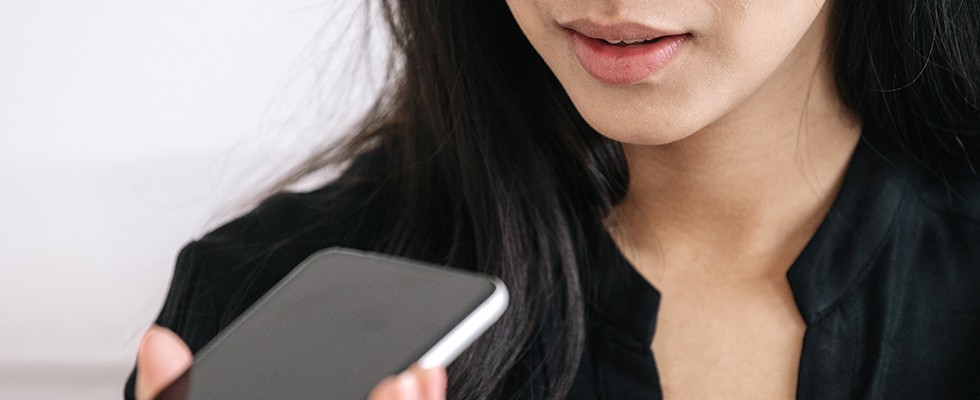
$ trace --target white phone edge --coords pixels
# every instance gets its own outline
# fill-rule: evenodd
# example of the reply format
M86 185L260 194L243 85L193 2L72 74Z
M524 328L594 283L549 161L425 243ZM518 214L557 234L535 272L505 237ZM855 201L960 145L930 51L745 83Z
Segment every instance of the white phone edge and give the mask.
M494 278L492 282L495 286L494 292L478 307L457 325L418 360L418 365L423 368L446 367L467 347L471 344L493 324L505 311L509 302L509 293L504 284L498 279Z

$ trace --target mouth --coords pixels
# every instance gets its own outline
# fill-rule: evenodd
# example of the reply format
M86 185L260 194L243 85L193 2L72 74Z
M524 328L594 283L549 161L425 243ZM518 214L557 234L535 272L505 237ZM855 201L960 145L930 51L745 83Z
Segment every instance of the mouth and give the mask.
M659 29L636 23L621 23L605 25L582 19L560 24L568 33L574 54L584 69L594 78L605 84L614 85L625 85L638 83L666 67L692 36L690 33Z

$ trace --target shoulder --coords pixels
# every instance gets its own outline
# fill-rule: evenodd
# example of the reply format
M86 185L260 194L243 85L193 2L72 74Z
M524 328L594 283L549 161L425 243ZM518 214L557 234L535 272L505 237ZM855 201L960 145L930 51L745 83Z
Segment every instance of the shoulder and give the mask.
M956 271L975 277L970 281L975 282L980 278L980 176L971 162L948 160L942 163L936 163L929 165L915 165L914 181L909 201L913 204L903 217L908 224L915 227L915 248L920 249L920 253L932 260L933 270Z
M933 168L921 168L919 173L918 198L920 202L934 212L964 223L980 226L980 176L974 165L964 162L943 164Z
M908 260L909 276L915 283L912 287L930 288L944 297L972 304L980 304L980 219L980 178L970 164L963 162L950 162L943 164L924 165L914 162L909 164L912 172L906 204L899 212L897 226L894 233L896 247L891 252L896 256L904 254L908 257L895 257Z
M371 171L379 161L370 157L361 157L337 180L317 190L303 193L280 193L272 196L247 213L225 224L185 246L179 254L169 292L157 322L177 332L195 352L258 299L302 261L320 249L336 246L375 251L379 229L383 222L385 197Z
M855 202L846 215L849 220L841 225L861 224L863 233L871 232L875 235L862 235L852 238L864 245L850 244L835 251L860 253L868 260L859 271L874 271L869 284L897 296L943 299L943 301L980 304L980 192L980 179L968 163L948 160L926 164L898 146L879 142L863 146L864 151L856 153L855 161L861 168L848 173L854 178L848 188L851 197L874 200Z

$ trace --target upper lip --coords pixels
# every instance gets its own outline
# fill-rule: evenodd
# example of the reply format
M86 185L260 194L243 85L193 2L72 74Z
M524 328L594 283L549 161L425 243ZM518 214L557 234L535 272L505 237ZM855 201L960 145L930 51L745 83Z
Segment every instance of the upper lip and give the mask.
M596 39L601 39L609 41L631 41L646 40L679 34L647 26L643 24L631 22L622 22L610 24L602 24L586 19L578 19L560 24L564 27L573 30L583 35Z

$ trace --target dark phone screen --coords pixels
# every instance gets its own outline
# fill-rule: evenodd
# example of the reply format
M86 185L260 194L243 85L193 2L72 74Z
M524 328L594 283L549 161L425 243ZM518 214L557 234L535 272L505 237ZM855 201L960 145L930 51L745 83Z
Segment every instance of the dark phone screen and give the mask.
M489 278L476 274L422 264L408 260L342 249L330 249L316 253L301 264L275 287L198 353L191 369L160 395L157 399L267 399L278 398L301 399L362 399L381 379L409 367L491 295L497 288Z

